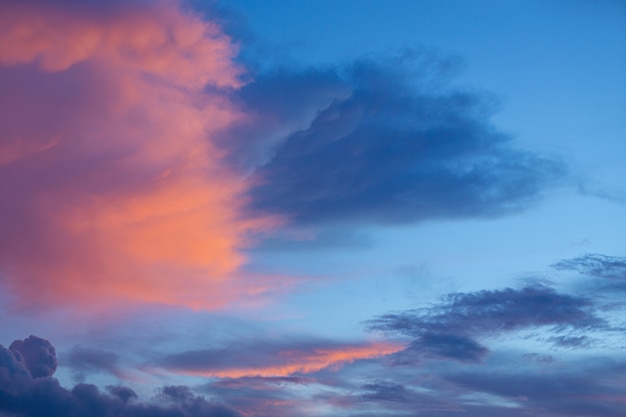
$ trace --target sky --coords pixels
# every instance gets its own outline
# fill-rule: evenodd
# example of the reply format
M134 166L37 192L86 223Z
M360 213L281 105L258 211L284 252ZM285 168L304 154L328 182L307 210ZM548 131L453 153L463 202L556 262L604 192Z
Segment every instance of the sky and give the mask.
M0 417L114 416L125 417L445 417L449 416L520 417L623 417L626 409L626 58L626 3L617 0L525 1L221 0L0 0L0 383Z

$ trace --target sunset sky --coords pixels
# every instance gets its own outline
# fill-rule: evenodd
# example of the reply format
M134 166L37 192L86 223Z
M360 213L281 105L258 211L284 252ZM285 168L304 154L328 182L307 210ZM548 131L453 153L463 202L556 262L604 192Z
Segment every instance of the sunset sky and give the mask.
M619 0L269 0L0 0L0 417L449 417L624 417L626 410L626 3Z

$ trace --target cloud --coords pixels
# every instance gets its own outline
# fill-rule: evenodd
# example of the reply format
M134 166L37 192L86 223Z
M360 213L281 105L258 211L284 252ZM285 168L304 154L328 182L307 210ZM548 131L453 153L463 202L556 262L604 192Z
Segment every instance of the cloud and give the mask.
M586 336L554 336L549 338L549 340L558 346L564 347L575 348L588 347L594 343L592 339Z
M176 1L55 2L0 2L0 116L0 195L0 274L3 286L16 296L16 303L23 308L39 308L60 305L91 309L109 309L114 305L144 302L178 305L208 310L260 294L266 284L265 277L232 283L245 259L240 250L249 244L249 233L274 225L276 220L244 214L246 179L223 163L224 152L214 143L216 132L245 116L230 101L228 92L239 87L242 69L231 62L238 49L217 25L203 20Z
M573 369L551 374L526 373L513 371L505 372L461 372L448 375L446 379L460 385L465 389L501 396L505 398L524 398L523 410L529 415L617 417L623 415L623 407L626 395L620 380L624 370L624 364L614 364L610 366L594 364L587 364Z
M431 384L425 381L424 385L420 386L410 381L400 382L386 378L369 380L365 383L340 389L329 390L319 395L316 400L323 400L337 408L337 414L349 416L364 416L385 415L389 416L410 415L418 412L420 416L443 415L454 415L467 410L457 402L454 393L447 391L446 387L439 384L438 390L432 390Z
M552 265L556 270L570 270L594 277L615 280L626 280L626 258L622 257L609 256L600 254L588 254L590 253L571 259L562 260Z
M156 365L172 372L189 375L225 378L258 377L280 377L312 373L327 368L336 368L358 360L375 358L394 353L402 349L404 345L380 342L344 344L336 342L313 340L295 341L255 341L222 348L198 350L169 355L157 361Z
M437 218L468 218L497 216L523 209L538 198L542 189L565 170L561 163L514 147L509 136L497 130L489 121L493 106L491 100L481 93L446 86L445 73L450 61L426 55L409 54L400 57L376 60L361 59L340 67L296 69L283 68L258 74L253 81L236 92L238 103L250 117L226 130L220 139L230 151L232 160L251 171L256 184L249 192L251 211L278 214L289 218L297 225L340 223L405 223Z
M625 365L618 353L613 361L607 357L601 358L597 351L573 360L571 356L565 355L556 364L553 357L545 355L521 355L518 349L513 353L497 353L481 364L469 363L423 362L418 366L410 368L384 365L379 362L377 367L353 365L349 373L339 372L331 385L320 388L314 398L316 404L322 403L334 408L326 415L341 415L357 417L384 415L391 416L416 415L430 417L462 414L495 417L506 415L518 417L531 416L555 417L560 416L619 416L626 397L621 381Z
M99 416L142 417L148 416L159 417L240 417L240 413L192 394L187 387L164 387L156 400L150 403L138 402L136 394L129 388L117 386L108 387L106 392L101 392L99 388L90 384L78 384L70 390L61 387L58 381L49 375L37 377L32 376L26 367L11 350L0 345L0 414L5 415L29 417L63 417L80 415ZM45 341L49 346L54 351L52 345ZM37 340L44 340L31 336Z
M477 361L483 358L489 351L475 339L525 329L532 329L544 327L558 333L570 330L601 329L607 327L606 322L595 314L596 307L590 299L558 293L551 288L539 285L532 285L520 289L486 290L469 293L453 293L443 298L440 304L427 308L386 314L367 322L369 329L408 336L414 339L407 349L399 355L399 362L413 362L423 355L466 361ZM574 346L579 337L568 335L554 339L555 344Z
M53 375L57 367L56 353L54 348L49 341L32 335L23 340L17 340L12 343L9 348L18 361L22 362L33 378L47 377Z
M406 387L392 382L384 381L376 381L363 385L361 388L368 392L362 395L362 399L366 401L379 401L377 400L400 402L408 402L412 395Z
M316 383L315 378L307 377L290 377L244 377L233 379L223 379L207 384L202 390L213 396L217 396L223 401L235 407L245 415L283 417L298 415L307 415L307 398L302 396L301 391L306 391L312 385Z
M61 357L63 366L70 368L73 372L76 379L80 381L84 381L86 374L95 372L104 371L119 377L123 374L119 367L119 357L116 353L104 350L91 348L80 346L76 346Z
M469 337L451 334L425 333L418 338L418 340L411 343L407 351L412 351L418 353L426 352L431 355L438 357L452 358L462 361L476 361L480 360L488 354L488 349Z

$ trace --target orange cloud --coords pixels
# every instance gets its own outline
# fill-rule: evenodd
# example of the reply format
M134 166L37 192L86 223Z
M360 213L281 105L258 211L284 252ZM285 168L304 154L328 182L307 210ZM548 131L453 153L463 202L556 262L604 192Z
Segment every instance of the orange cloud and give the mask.
M238 87L241 69L231 61L238 50L217 26L186 11L175 1L106 3L91 11L88 5L29 1L0 4L0 126L0 195L0 279L17 296L21 306L64 304L101 308L116 302L149 302L182 305L200 309L217 308L259 290L259 286L232 285L232 279L245 261L239 250L248 244L248 232L274 226L276 219L243 216L245 180L222 164L222 151L210 141L217 131L245 117L229 102L227 90Z
M306 374L316 372L328 368L335 369L358 360L375 358L395 353L405 348L403 345L386 342L376 342L368 344L336 346L302 350L278 350L273 364L265 366L238 366L222 369L169 369L172 371L183 375L221 378L264 377L281 377L296 374ZM256 353L250 352L251 356Z

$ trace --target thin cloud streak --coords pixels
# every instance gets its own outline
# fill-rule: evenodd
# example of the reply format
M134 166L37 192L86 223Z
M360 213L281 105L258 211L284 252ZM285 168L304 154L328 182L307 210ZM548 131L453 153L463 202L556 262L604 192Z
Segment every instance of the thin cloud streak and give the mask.
M404 344L385 342L378 342L355 344L325 343L321 341L277 343L260 341L255 343L232 346L227 348L191 351L170 355L159 360L155 363L173 373L186 375L223 378L264 377L284 377L314 373L326 368L337 369L347 364L360 360L378 358L398 352L404 348Z

